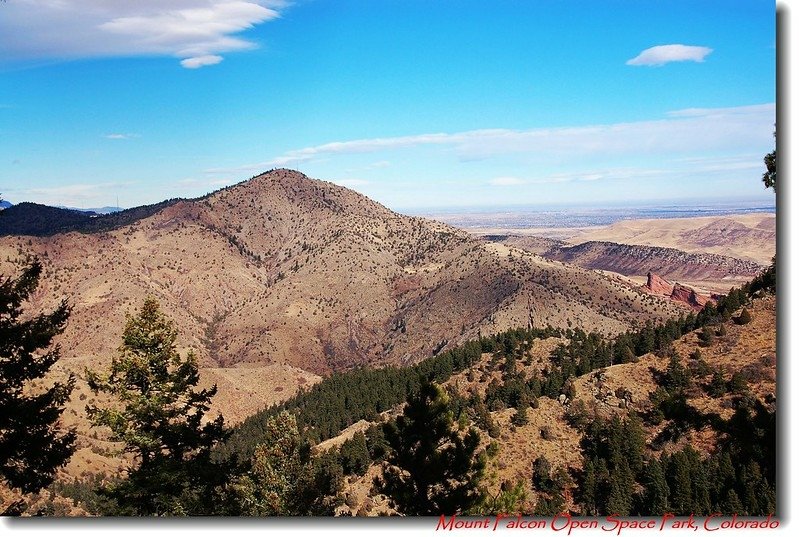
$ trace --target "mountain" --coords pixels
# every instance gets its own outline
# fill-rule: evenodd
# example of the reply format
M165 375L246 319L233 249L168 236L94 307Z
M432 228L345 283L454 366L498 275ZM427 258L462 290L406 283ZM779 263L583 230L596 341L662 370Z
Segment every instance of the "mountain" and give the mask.
M27 202L22 202L4 210L0 219L0 235L45 235L73 229L82 225L89 220L90 216L80 211L65 209Z
M0 200L0 209L6 209L12 206L13 205L9 202L5 200Z
M606 241L624 244L673 248L692 253L712 253L752 261L761 265L769 265L776 250L776 215L772 213L753 213L740 215L686 218L626 220L617 222L609 226L577 230L568 240L572 245L592 241Z
M242 389L250 394L239 411L246 415L256 405L287 397L312 376L360 366L412 363L480 335L526 325L582 328L615 335L649 319L661 319L681 312L674 304L597 273L543 259L518 249L473 239L469 234L437 222L400 215L350 190L288 170L275 170L197 200L174 200L91 219L103 223L98 233L85 223L73 224L81 231L43 236L7 236L0 239L0 270L6 275L29 253L42 259L46 273L34 307L46 307L67 296L74 310L61 340L66 360L76 367L106 363L118 347L126 313L133 313L147 295L154 296L178 325L181 346L195 350L209 378L224 379L230 390ZM232 367L252 369L252 379L241 373L229 374ZM279 385L260 383L266 369Z
M0 236L22 235L44 237L74 231L85 233L95 233L105 231L111 231L134 223L140 220L151 216L179 200L173 199L151 205L137 207L107 214L99 214L91 210L72 209L59 207L53 207L35 203L27 202L20 203L11 207L3 212L3 217L0 221Z

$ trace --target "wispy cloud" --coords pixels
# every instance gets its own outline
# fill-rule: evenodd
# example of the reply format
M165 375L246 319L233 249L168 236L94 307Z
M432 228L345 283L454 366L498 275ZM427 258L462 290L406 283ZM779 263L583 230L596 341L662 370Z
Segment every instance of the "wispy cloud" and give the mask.
M702 46L690 46L678 44L656 46L646 49L636 56L626 62L627 65L636 66L661 66L672 62L691 61L701 63L714 49Z
M666 170L647 168L627 168L588 170L575 172L552 174L541 176L522 178L511 176L496 177L488 180L487 184L491 186L506 187L529 185L538 185L577 182L591 182L601 180L611 180L640 178L649 178L666 174Z
M28 201L50 205L56 205L78 207L96 206L110 203L110 193L117 189L121 191L133 184L129 182L106 182L93 184L83 183L73 184L50 187L24 188L9 188L4 190L14 199L21 201Z
M201 67L206 66L214 65L219 63L224 59L218 55L204 55L202 56L193 57L182 60L180 63L183 67L190 69L196 69Z
M110 133L103 136L107 139L116 140L125 140L137 138L140 136L137 134L133 134L127 133L129 134L119 133Z
M348 187L349 188L353 188L365 186L370 184L370 181L361 179L356 179L341 179L337 180L335 179L330 181L340 186Z
M363 139L334 142L292 150L266 161L230 168L205 170L211 174L231 173L236 174L258 172L277 167L288 167L335 156L386 152L425 146L430 147L440 146L465 162L510 155L538 162L569 161L578 158L595 156L599 158L626 156L669 155L672 159L712 151L749 151L771 138L777 110L773 103L733 108L703 109L697 108L670 112L662 119L636 122L559 128L523 130L497 129L474 130L455 133L435 133L386 138Z
M17 0L3 4L3 15L0 19L0 45L5 61L36 59L65 59L93 57L158 55L178 57L184 67L193 69L218 63L223 59L219 54L256 48L259 44L236 35L245 30L280 17L280 11L289 4L281 0L170 0L137 0L133 2L110 2L106 0Z
M208 179L187 178L177 181L177 186L195 189L216 189L229 186L239 181L238 179L228 178L216 178Z

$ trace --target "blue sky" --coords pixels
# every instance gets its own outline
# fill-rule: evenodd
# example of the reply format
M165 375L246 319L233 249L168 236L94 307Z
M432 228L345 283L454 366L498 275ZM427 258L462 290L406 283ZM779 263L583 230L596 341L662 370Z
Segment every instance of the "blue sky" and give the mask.
M759 182L764 154L774 148L775 98L775 5L762 1L542 1L298 0L294 2L242 0L140 0L136 2L97 0L8 0L0 4L0 191L5 199L82 207L151 203L170 197L200 195L274 167L287 167L355 189L395 209L481 205L606 203L666 199L774 198Z

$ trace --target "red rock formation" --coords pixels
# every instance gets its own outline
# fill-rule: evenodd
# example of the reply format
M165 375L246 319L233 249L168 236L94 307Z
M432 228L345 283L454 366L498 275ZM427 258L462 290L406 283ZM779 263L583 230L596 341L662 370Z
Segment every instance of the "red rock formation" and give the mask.
M702 310L707 303L712 300L711 298L697 293L695 290L689 287L676 283L670 297L673 300L685 303L692 307L694 310L698 311Z
M677 283L673 284L650 271L647 275L647 282L643 289L646 292L657 295L666 296L674 301L686 304L696 311L701 311L708 302L715 302L714 298L699 294L693 289L687 286Z
M659 276L651 272L647 273L647 282L645 286L647 292L654 294L670 296L673 291L673 285Z

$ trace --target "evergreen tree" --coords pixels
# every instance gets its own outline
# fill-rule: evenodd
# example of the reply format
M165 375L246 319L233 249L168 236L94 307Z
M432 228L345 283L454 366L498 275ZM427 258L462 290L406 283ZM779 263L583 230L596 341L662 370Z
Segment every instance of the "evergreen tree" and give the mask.
M735 320L736 323L740 325L744 325L749 323L753 320L751 314L747 308L743 308L741 313Z
M616 514L622 516L626 516L630 515L632 504L635 481L632 472L626 458L618 456L612 459L613 472L610 475L610 488L605 510L606 514Z
M457 432L449 405L449 399L445 391L437 384L426 384L421 387L419 394L409 400L402 415L385 426L385 435L392 449L387 457L388 465L382 478L377 478L375 483L379 491L389 496L399 512L408 515L434 515L463 513L482 502L482 493L477 489L485 467L484 457L476 454L481 439L476 429L471 429L463 436Z
M646 436L643 427L642 421L637 414L631 413L623 425L624 445L623 453L626 461L633 473L637 474L641 471L644 461L643 457L646 445Z
M349 439L343 443L340 449L340 457L343 470L345 474L352 474L361 475L365 474L369 467L370 461L366 438L363 432L358 431Z
M551 492L552 488L551 471L551 465L548 459L544 456L540 456L534 461L533 468L533 482L534 486L538 491L546 493Z
M34 380L43 378L60 357L59 346L51 346L52 339L63 331L71 310L64 301L53 312L31 315L23 311L23 304L37 288L42 271L42 265L34 259L16 279L6 278L0 282L0 480L27 493L38 491L52 482L57 469L65 464L74 451L75 431L61 431L58 422L74 385L74 377L70 375L66 382L56 382L44 389L31 388Z
M708 387L708 394L713 397L720 397L724 395L727 391L727 384L724 378L723 371L720 367L715 369L714 369L711 381Z
M728 515L739 514L743 514L744 510L743 505L734 489L729 489L725 497L724 501L722 505L722 512Z
M205 416L217 387L194 391L199 378L198 365L192 352L183 360L175 349L176 331L173 323L160 310L157 301L148 297L138 315L128 317L118 355L112 359L111 370L107 376L87 370L89 385L95 393L102 392L115 396L121 404L103 408L88 405L87 410L93 425L110 427L112 440L125 443L124 450L134 455L136 463L126 478L105 492L117 501L122 514L141 515L172 515L205 514L214 509L213 490L225 480L225 471L210 460L211 449L227 436L222 417L206 422Z
M275 416L271 416L265 424L261 443L256 448L250 463L250 471L226 484L222 492L221 512L226 515L247 516L329 515L340 502L338 495L343 477L341 467L331 454L313 459L308 445L302 439L294 415L284 411Z
M700 345L704 347L709 347L714 342L716 334L715 334L713 329L709 326L705 325L700 332L698 337Z
M689 445L684 449L693 479L692 486L692 503L691 512L695 514L709 514L711 510L710 487L706 470L707 463L695 449Z
M730 380L729 388L731 392L738 395L742 395L748 393L748 384L745 378L742 373L739 371L733 374Z
M762 180L766 188L771 188L776 193L777 181L777 154L775 148L773 151L764 156L764 163L766 167L766 172L762 175ZM776 139L776 130L774 135Z
M669 506L668 502L669 494L669 488L663 468L659 460L653 458L646 467L643 480L644 492L641 513L647 515L661 515L669 511Z
M594 516L598 515L597 496L598 479L594 464L592 460L587 460L584 467L582 485L580 489L582 498L581 505L583 514L589 516Z
M670 504L674 510L675 514L682 515L689 515L692 511L692 483L691 468L685 453L681 451L674 454L670 459L668 476L671 487L671 491Z
M515 413L511 420L513 424L517 426L521 426L526 425L529 421L527 408L528 408L526 404L519 407L519 408Z

